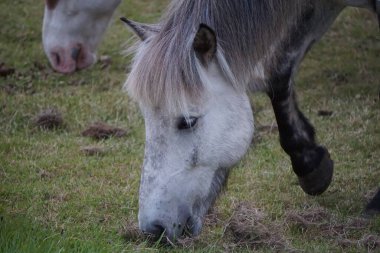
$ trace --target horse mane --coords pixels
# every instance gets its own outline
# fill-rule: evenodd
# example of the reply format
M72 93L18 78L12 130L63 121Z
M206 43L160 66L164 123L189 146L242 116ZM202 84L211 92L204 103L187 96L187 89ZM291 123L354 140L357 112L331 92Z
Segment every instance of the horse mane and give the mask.
M202 65L198 60L193 48L193 40L200 24L203 23L214 29L217 37L217 47L216 62L230 83L237 89L253 89L252 79L255 74L255 67L257 63L267 57L274 42L281 40L281 35L287 32L288 27L295 23L303 9L310 1L300 0L178 0L172 2L166 13L158 24L161 28L159 32L145 41L140 43L135 51L136 55L133 60L131 71L125 85L130 95L138 101L143 101L154 106L159 106L163 104L173 109L186 107L186 101L193 101L199 98L207 81Z

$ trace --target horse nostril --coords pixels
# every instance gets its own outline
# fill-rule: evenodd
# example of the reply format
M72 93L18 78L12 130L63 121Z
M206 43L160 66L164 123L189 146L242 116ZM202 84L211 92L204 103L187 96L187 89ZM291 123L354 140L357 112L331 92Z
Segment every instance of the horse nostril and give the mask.
M71 50L71 57L74 61L78 61L79 56L81 51L81 47L79 46L75 47L74 46Z
M158 222L154 222L143 231L145 234L153 236L156 240L157 239L164 233L165 233L165 228Z
M59 54L54 52L52 54L53 61L55 62L56 66L59 66L61 62L61 58Z
M174 221L156 220L152 222L140 224L143 225L140 227L142 231L150 240L164 242L167 240L173 242L180 238L184 236L189 236L191 237L194 233L194 221L192 217L183 215L182 217L179 217L179 219Z
M155 230L153 234L158 235L156 236L160 236L165 232L165 228L162 226L158 224L154 225L154 228Z

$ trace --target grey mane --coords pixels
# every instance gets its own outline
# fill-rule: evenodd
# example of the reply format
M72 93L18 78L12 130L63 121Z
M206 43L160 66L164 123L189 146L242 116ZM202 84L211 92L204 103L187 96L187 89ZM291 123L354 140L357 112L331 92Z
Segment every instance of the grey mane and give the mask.
M172 2L164 17L159 23L160 31L149 39L141 43L136 53L131 72L127 81L126 86L133 97L158 106L163 103L171 104L177 106L187 99L196 99L202 91L206 81L202 76L202 67L196 56L192 47L192 42L200 24L205 24L214 29L217 37L217 50L216 61L225 76L236 88L249 89L254 85L255 66L259 62L267 59L271 49L270 45L275 45L287 31L296 22L305 6L310 5L310 1L306 0L178 0Z

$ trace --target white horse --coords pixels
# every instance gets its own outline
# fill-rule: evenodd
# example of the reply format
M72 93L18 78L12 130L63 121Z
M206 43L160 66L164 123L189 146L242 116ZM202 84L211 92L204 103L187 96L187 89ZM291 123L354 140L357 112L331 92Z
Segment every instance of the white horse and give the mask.
M131 96L139 102L145 120L146 130L146 148L140 188L139 209L139 223L141 230L158 236L164 232L169 239L176 239L186 230L195 235L200 233L204 216L220 191L228 176L229 169L244 155L250 145L254 129L252 112L247 93L258 90L265 91L271 99L279 128L281 145L289 155L303 191L313 195L322 193L330 184L333 170L333 163L326 148L315 143L314 129L298 108L295 99L293 80L300 62L312 44L321 37L345 6L363 7L380 12L380 0L269 0L265 1L245 0L176 0L160 23L155 25L140 24L124 19L141 39L134 61L132 70L125 85ZM65 74L90 66L96 59L96 48L116 8L122 0L81 0L46 0L43 28L43 39L44 49L54 69ZM372 210L380 211L380 191L367 207Z
M162 233L173 241L185 232L195 235L200 233L205 214L212 205L228 176L229 169L241 159L250 145L254 130L254 121L247 93L259 90L266 92L271 100L279 129L281 145L290 158L301 187L307 193L313 195L321 194L330 184L333 172L333 163L326 148L317 144L313 127L299 109L296 102L293 81L299 65L307 51L327 30L341 11L347 6L365 7L375 11L375 1L369 0L268 0L264 1L246 0L175 0L160 23L153 26L140 24L124 19L140 38L141 42L137 48L131 71L125 85L129 93L139 104L145 121L146 133L145 155L141 178L139 202L139 225L141 230L159 237ZM380 191L369 207L380 212Z
M88 67L96 62L96 50L101 39L111 19L112 15L122 0L79 0L46 0L43 24L43 44L44 50L53 68L57 71L63 73L69 73Z

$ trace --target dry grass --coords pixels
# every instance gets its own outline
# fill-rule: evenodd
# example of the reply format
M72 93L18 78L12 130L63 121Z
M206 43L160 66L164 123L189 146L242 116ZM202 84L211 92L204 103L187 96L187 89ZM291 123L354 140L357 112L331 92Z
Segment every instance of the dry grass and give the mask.
M106 149L104 147L100 146L95 146L94 145L90 146L81 147L81 149L80 149L83 154L89 156L101 156L106 154Z
M278 224L272 222L268 222L266 214L260 209L249 203L242 202L237 205L228 223L225 225L226 233L232 235L235 246L246 248L247 247L251 249L268 248L272 251L276 252L293 251L290 246L288 241L284 237L284 229Z
M286 215L286 221L287 225L295 228L301 230L303 234L313 237L318 237L324 240L328 240L334 242L343 247L352 247L365 248L371 251L378 249L380 240L379 236L375 234L366 234L372 221L368 219L360 217L354 217L342 220L331 213L330 211L320 207L312 207L299 211L288 211ZM362 238L358 238L361 234Z
M64 121L61 113L58 109L54 108L48 108L40 111L35 117L33 121L35 126L42 129L47 130L51 130L61 128L64 126Z
M106 139L107 139L111 137L115 137L119 138L123 137L127 135L127 131L123 129L116 127L111 126L103 122L97 122L91 125L82 132L82 136L89 137L91 137L97 140Z
M140 232L139 228L137 223L131 220L127 220L129 221L125 221L119 231L120 235L128 242L139 243L143 242L146 238L147 237Z

